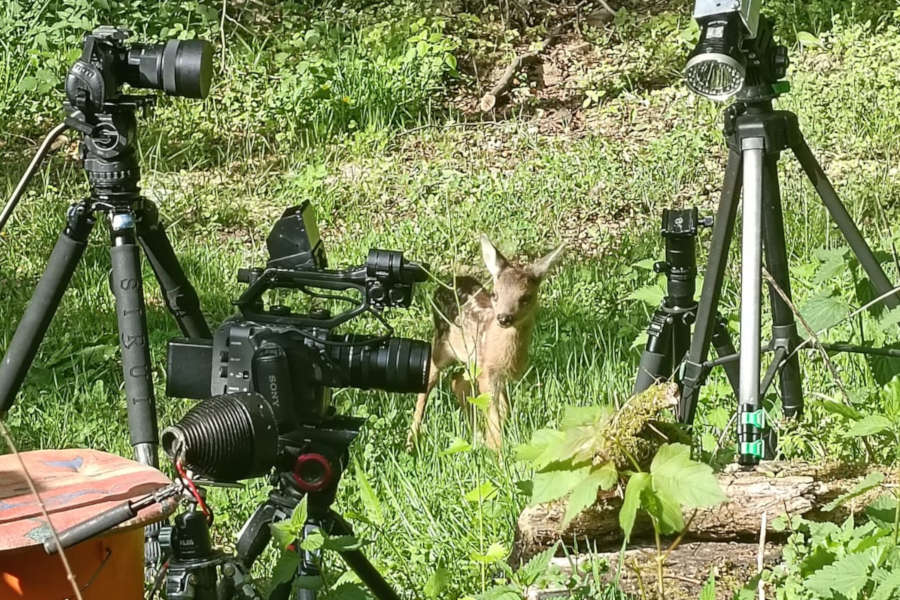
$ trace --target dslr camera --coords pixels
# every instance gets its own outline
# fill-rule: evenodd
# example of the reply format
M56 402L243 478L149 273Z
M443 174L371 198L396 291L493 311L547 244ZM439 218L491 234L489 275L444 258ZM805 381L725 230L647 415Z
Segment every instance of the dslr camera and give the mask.
M385 309L410 307L415 284L428 278L424 268L405 259L402 252L371 249L364 265L342 270L327 270L325 253L318 234L313 207L308 202L285 210L266 240L270 257L265 268L240 269L238 279L249 286L235 302L240 313L224 322L210 339L176 339L169 342L167 395L206 400L191 409L179 423L165 430L160 440L166 452L199 474L220 481L232 481L265 475L274 467L291 468L292 455L284 450L312 430L329 427L340 420L331 403L330 387L348 387L406 393L424 391L428 379L431 348L427 342L397 337L383 315ZM381 335L336 332L339 327L364 314L370 315L385 329ZM281 300L299 292L317 302L349 307L336 314L324 307L297 310Z

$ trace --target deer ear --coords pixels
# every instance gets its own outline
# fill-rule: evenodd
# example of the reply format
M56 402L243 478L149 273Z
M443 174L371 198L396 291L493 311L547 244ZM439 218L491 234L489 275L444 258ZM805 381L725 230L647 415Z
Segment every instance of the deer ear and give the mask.
M539 279L543 279L554 266L558 263L564 252L565 248L565 244L561 244L560 246L545 256L533 262L531 268L532 273Z
M492 243L486 235L482 234L480 239L481 243L482 257L487 268L493 278L497 279L502 271L508 267L508 261Z

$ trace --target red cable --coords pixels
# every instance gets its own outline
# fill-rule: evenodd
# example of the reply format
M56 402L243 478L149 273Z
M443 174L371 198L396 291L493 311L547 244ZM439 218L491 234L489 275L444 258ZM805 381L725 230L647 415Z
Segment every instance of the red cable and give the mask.
M175 466L180 476L186 483L193 496L197 501L203 513L209 521L211 518L211 514L206 504L192 480L187 475L181 461L176 461Z

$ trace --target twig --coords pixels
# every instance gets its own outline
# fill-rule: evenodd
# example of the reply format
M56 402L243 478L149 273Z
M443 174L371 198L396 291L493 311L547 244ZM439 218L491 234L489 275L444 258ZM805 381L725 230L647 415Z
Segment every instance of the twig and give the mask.
M225 67L226 53L225 21L227 14L227 0L222 0L222 5L220 23L220 37L221 49L220 70L224 71Z
M16 456L30 490L39 505L42 515L46 522L54 541L69 582L77 600L83 600L82 596L75 577L69 563L65 552L59 539L58 534L50 518L45 505L36 488L34 481L3 422L0 420L0 432L11 452Z
M764 565L765 550L767 526L767 511L763 511L761 518L760 533L757 560L758 575L760 576L758 583L758 592L759 600L765 600L765 595L764 582L761 576Z
M605 0L598 0L601 6L611 15L615 16L616 12L617 11L613 10Z

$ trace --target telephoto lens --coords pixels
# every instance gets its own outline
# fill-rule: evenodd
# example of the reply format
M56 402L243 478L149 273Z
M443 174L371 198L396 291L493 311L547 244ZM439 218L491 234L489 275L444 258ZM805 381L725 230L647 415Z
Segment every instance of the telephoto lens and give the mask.
M124 80L132 86L141 88L160 89L170 95L203 99L208 95L212 77L212 48L208 41L200 40L180 40L172 39L163 44L153 45L135 44L127 53L127 65Z
M323 382L334 387L350 386L365 389L374 388L389 392L404 393L417 393L425 391L429 377L431 345L423 341L403 338L391 338L382 342L366 344L373 337L346 333L345 335L330 335L327 339L340 345L327 345L330 357L342 368L338 381Z

